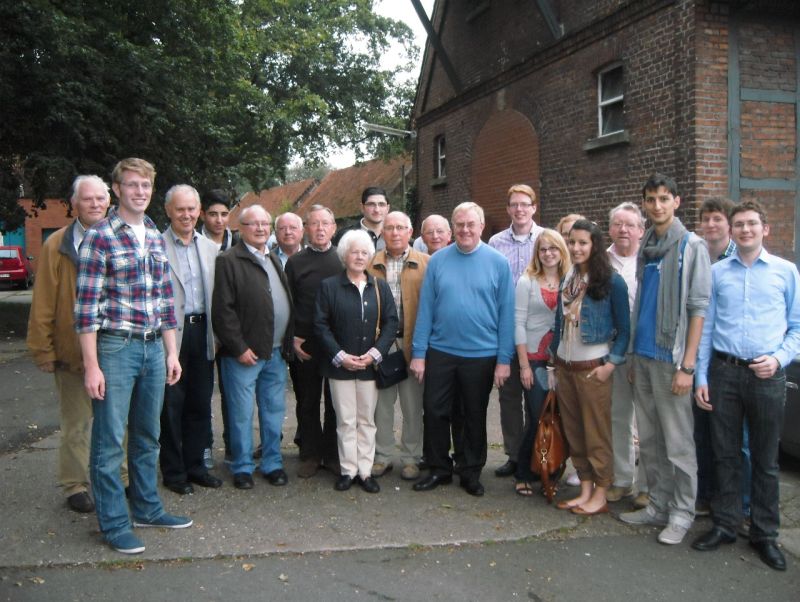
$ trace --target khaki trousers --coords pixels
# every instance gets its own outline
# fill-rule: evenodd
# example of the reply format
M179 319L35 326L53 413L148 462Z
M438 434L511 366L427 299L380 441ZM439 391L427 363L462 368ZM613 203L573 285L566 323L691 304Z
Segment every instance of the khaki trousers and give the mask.
M593 481L597 486L610 487L614 481L611 421L611 396L612 384L611 379L604 383L586 377L592 370L578 371L570 371L561 366L556 366L557 392L560 412L573 464L581 481Z
M66 497L89 490L89 453L91 434L92 412L92 403L85 390L83 375L57 368L54 375L60 406L60 417L61 439L59 454L58 480ZM126 452L121 471L122 480L126 487L128 483L127 456ZM124 446L127 448L127 434Z
M333 405L335 410L337 426L337 442L341 474L353 477L358 476L365 478L371 476L375 453L375 440L376 430L374 418L378 395L375 380L345 380L329 379Z

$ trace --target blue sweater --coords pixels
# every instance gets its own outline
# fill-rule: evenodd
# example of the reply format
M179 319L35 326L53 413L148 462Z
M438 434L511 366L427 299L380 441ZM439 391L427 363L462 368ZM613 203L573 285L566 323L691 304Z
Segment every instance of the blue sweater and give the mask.
M481 242L472 253L462 253L454 243L434 254L429 262L421 292L412 347L412 358L424 358L429 347L450 354L462 357L480 357L497 356L498 364L509 364L514 354L514 290L512 274L505 256Z

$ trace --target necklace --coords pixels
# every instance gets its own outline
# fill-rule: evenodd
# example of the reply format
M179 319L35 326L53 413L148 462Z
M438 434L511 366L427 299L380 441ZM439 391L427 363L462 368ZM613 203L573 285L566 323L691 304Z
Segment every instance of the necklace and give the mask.
M557 289L559 282L558 280L552 281L549 280L545 277L540 280L544 285L547 290L552 291Z

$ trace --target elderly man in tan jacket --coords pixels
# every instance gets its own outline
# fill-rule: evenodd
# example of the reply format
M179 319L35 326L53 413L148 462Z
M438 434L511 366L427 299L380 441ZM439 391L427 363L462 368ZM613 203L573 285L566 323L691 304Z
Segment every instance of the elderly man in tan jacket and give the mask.
M78 338L73 325L73 313L76 297L78 250L86 230L105 216L110 200L109 188L99 176L81 175L75 179L71 198L72 212L78 217L75 221L51 235L44 244L39 258L29 320L27 342L35 363L42 371L54 374L60 405L60 422L62 434L59 458L59 482L67 498L68 507L77 512L93 512L94 504L88 492L89 484L88 468L92 405L84 387L82 358Z
M368 270L373 276L385 279L391 288L400 319L396 341L391 350L402 349L408 363L411 358L411 346L420 292L429 256L413 249L409 244L412 231L411 221L406 214L396 211L388 214L383 223L383 235L386 247L375 254ZM375 414L376 432L376 453L371 475L377 477L392 469L392 459L396 452L394 433L394 402L399 398L403 421L399 458L403 465L400 478L411 481L419 477L418 464L422 458L423 429L422 416L422 400L423 386L414 378L407 378L397 385L380 390Z

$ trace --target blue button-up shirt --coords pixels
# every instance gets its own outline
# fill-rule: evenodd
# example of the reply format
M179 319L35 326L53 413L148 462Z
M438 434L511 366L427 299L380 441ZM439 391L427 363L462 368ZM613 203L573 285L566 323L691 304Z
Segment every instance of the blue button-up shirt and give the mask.
M696 386L707 386L709 362L714 349L743 359L750 359L763 355L773 355L784 368L800 351L800 276L795 265L762 249L761 253L750 268L743 263L737 253L712 265L712 289L710 302L706 312L702 338L699 347L696 380Z

